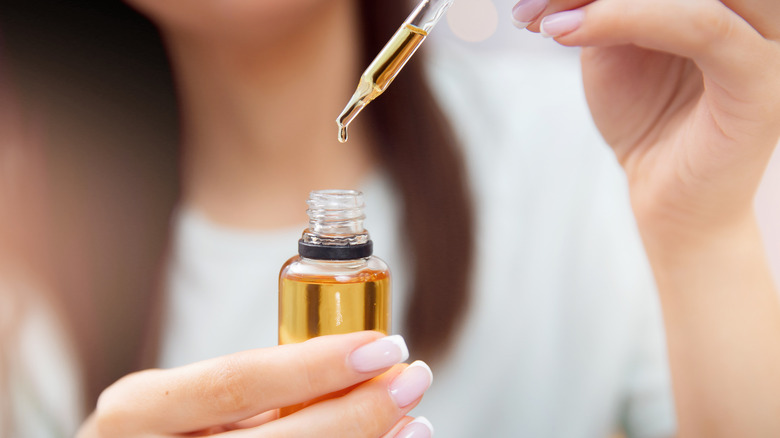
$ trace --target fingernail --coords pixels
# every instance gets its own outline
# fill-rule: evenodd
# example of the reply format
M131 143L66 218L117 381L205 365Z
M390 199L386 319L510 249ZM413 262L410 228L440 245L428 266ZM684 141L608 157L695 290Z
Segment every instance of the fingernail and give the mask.
M349 361L354 370L361 372L371 372L390 367L398 363L405 361L409 356L409 352L406 344L402 336L398 335L393 335L382 338L361 347L352 352L349 357Z
M433 375L428 365L424 362L419 360L414 362L392 381L389 386L389 391L398 406L402 408L410 404L422 396L432 383Z
M521 0L512 8L512 17L514 25L520 29L524 29L540 15L544 11L548 4L548 0Z
M542 20L540 30L541 35L547 38L554 37L558 37L572 32L578 29L581 25L584 19L585 12L579 8L578 10L565 11L549 15Z
M432 438L434 431L433 426L424 416L419 416L403 428L394 438Z

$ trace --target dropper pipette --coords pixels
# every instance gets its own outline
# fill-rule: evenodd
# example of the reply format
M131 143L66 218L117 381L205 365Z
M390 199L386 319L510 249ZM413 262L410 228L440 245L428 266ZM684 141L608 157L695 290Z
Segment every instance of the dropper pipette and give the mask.
M339 130L339 141L343 143L347 141L348 135L348 126L367 104L383 93L416 51L432 29L452 4L454 0L422 0L415 8L361 76L358 86L350 101L336 120Z

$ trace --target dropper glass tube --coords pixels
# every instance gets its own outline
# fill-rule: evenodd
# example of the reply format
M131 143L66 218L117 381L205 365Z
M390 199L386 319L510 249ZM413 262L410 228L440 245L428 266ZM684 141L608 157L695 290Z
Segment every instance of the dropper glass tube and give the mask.
M339 129L339 141L343 143L347 141L348 135L348 126L362 110L369 103L384 92L413 55L436 24L452 4L454 0L422 0L387 43L361 76L357 89L348 103L336 121Z

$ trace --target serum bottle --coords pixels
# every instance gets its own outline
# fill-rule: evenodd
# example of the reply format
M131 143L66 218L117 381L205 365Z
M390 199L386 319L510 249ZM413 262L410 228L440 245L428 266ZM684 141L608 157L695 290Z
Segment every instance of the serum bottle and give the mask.
M307 202L308 208L309 224L298 243L298 254L287 261L281 269L279 280L279 344L297 343L320 335L339 334L365 330L375 330L389 335L391 320L391 297L389 268L383 261L373 255L373 244L367 231L363 228L364 206L362 192L348 190L312 191Z

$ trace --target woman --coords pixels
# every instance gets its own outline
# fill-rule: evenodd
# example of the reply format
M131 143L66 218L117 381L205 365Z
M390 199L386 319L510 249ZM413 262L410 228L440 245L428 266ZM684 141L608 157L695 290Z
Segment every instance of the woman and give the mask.
M780 362L777 338L780 315L753 218L751 201L761 173L777 141L778 86L775 11L758 1L644 2L621 0L524 2L515 7L513 17L567 45L593 45L582 54L585 86L594 119L628 174L632 205L661 294L680 435L775 435L778 381L773 371ZM441 203L453 212L467 212L462 176L439 188L435 174L421 184L423 202L414 202L414 187L404 184L404 174L439 169L435 166L409 169L440 145L447 131L410 130L425 137L421 143L383 131L414 124L395 110L377 114L372 124L356 125L347 149L325 143L335 139L332 117L349 94L361 62L355 24L362 4L339 0L221 4L140 1L133 2L163 28L180 85L185 142L184 205L176 246L200 243L194 251L174 248L160 361L165 365L190 359L174 345L194 341L195 322L184 320L183 288L203 288L231 277L209 267L199 283L178 272L199 262L175 258L228 247L229 233L216 227L275 230L299 225L299 203L311 187L369 187L381 162L395 186L373 189L373 193L401 193L407 213L404 221L411 230L415 213L432 221L417 228L430 233L449 223L408 207L424 208L431 195L456 194ZM419 281L422 269L448 269L418 264L442 259L440 252L425 245L413 249L412 301L405 317L411 335L421 338L411 350L439 360L450 400L461 395L448 422L464 427L463 436L474 436L473 424L494 435L518 434L598 436L621 413L636 436L670 433L667 414L650 415L640 407L621 412L618 394L633 397L648 389L650 406L663 410L663 382L641 383L631 391L604 387L596 369L587 369L603 355L610 371L620 370L619 361L642 356L610 348L643 336L610 339L606 334L623 329L654 334L652 314L640 312L642 323L577 319L591 304L619 298L619 294L558 295L565 285L536 284L540 293L557 297L520 315L532 330L551 324L548 352L522 331L492 344L500 328L519 329L515 321L480 322L497 312L512 286L482 283L491 271L481 269L487 253L506 237L486 234L480 226L484 211L501 218L488 228L539 224L501 215L484 196L506 188L475 177L477 247L469 248L469 216L443 235L464 235L462 252L452 252L459 276L475 252L475 282L492 291L475 294L470 310L464 314L465 292L444 318L452 350L436 349L436 327L441 319ZM389 366L402 358L397 346L370 332L320 339L294 346L249 351L163 371L146 371L123 378L104 392L94 415L84 424L80 436L205 435L236 428L232 435L295 436L429 436L428 426L405 417L431 382L423 367ZM597 229L598 214L581 217L582 228L559 224L577 257L567 261L565 252L535 253L540 265L502 265L534 278L532 270L554 262L582 267L581 249L601 242L576 238ZM315 404L279 421L264 412L356 385L346 396ZM611 213L620 211L597 192L614 181L577 180L587 200ZM469 175L483 175L494 162L465 148ZM444 92L438 96L450 118L461 121L469 108ZM511 387L495 400L469 384L469 379ZM615 269L642 277L641 257L629 254ZM484 135L502 138L475 123L458 131L464 143ZM539 201L529 194L512 198L553 207L540 217L553 219L559 206L550 195ZM460 345L483 342L496 357L466 356ZM515 431L494 423L509 412L528 421L515 424ZM528 389L544 409L540 414L516 392ZM393 147L414 147L397 153L380 144L386 137L402 140ZM658 430L640 424L644 418L668 423ZM574 188L546 185L571 200ZM502 368L524 345L529 355ZM452 289L463 293L466 276L454 278ZM464 334L446 317L464 316ZM459 171L457 158L444 152L450 170ZM536 380L555 382L560 386L524 387ZM441 125L433 111L421 128ZM495 179L510 175L516 165L496 170ZM615 274L616 292L632 284ZM648 340L648 352L658 360L658 343ZM560 272L588 280L588 274L560 268ZM193 315L204 324L221 313ZM550 247L528 238L529 248ZM522 416L536 414L545 418L537 423ZM602 391L616 396L590 399ZM557 306L573 299L573 309ZM425 96L413 88L408 97ZM561 410L559 425L553 408Z

